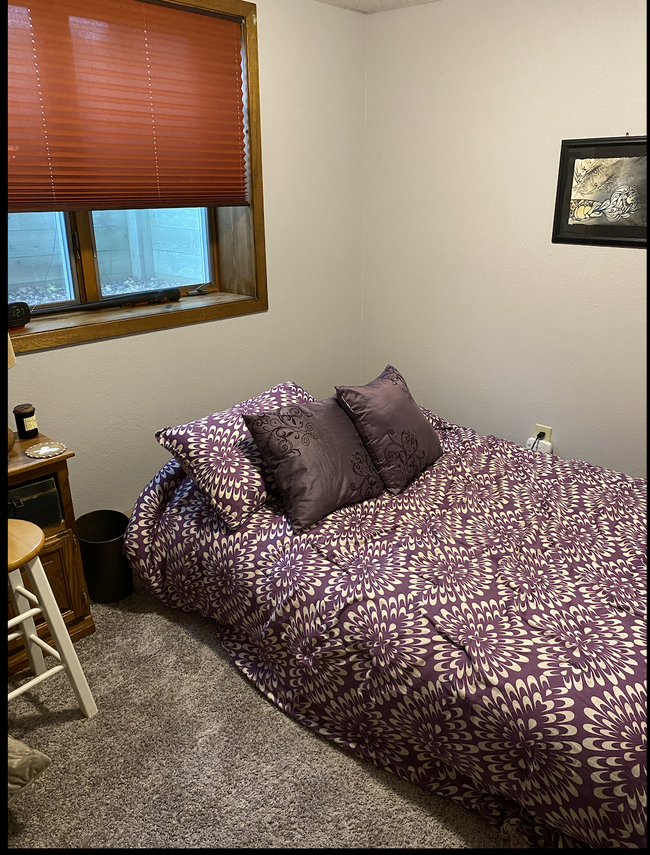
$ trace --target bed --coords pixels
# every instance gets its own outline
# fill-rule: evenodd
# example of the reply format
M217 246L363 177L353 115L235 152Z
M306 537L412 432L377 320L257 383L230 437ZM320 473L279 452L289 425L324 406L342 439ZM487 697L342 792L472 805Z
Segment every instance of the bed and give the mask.
M536 452L445 420L415 403L401 374L389 365L378 378L362 387L336 387L336 395L320 403L294 382L283 383L228 410L157 432L157 440L173 455L138 497L124 540L124 552L151 592L170 606L214 617L225 650L247 678L287 715L344 748L430 792L456 800L479 812L513 842L536 848L646 848L646 481L582 462ZM336 486L337 470L308 455L328 431L332 418L343 433L333 444L354 460L353 492ZM407 418L406 430L386 428L386 420ZM406 476L392 482L396 464ZM325 484L329 495L312 498Z

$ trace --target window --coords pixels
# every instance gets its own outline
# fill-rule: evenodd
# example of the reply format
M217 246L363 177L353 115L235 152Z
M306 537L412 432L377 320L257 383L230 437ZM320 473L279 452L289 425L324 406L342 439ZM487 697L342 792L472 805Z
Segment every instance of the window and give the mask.
M8 297L11 302L17 301L26 302L30 305L41 304L70 303L75 300L78 292L71 265L71 247L68 241L68 231L64 214L60 212L47 212L9 213L8 218Z
M29 303L33 318L24 329L11 332L15 351L21 352L265 310L267 306L262 197L255 5L237 0L14 0L9 5L9 300ZM149 293L172 289L173 302L143 304Z

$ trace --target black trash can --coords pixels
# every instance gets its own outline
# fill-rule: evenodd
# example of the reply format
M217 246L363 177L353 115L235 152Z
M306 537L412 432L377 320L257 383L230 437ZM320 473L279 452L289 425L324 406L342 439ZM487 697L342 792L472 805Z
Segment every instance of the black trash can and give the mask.
M123 539L128 522L128 517L119 511L109 510L99 510L81 516L76 522L79 539L84 574L91 600L98 603L107 603L116 602L130 595L133 590L133 582L132 571L122 551Z

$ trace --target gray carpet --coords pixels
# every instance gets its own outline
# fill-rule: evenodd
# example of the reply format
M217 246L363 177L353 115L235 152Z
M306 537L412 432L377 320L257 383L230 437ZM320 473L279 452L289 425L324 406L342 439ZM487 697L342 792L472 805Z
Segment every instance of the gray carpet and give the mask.
M213 620L173 610L160 603L136 580L135 593L118 604L91 605L97 632L77 642L76 648L100 711L89 721L80 714L67 679L59 674L9 702L8 733L49 756L53 762L8 809L9 848L226 848L511 848L508 842L472 811L432 795L350 755L288 718L242 677L219 645ZM23 681L28 672L9 678L10 689Z

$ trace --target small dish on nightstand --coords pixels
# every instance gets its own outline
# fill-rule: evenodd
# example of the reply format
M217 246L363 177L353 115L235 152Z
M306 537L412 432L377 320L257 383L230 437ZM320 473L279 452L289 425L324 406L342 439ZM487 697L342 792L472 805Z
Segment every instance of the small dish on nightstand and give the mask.
M58 455L66 450L66 446L59 442L50 440L50 441L37 444L32 446L25 450L25 455L32 458L41 459L47 459Z

